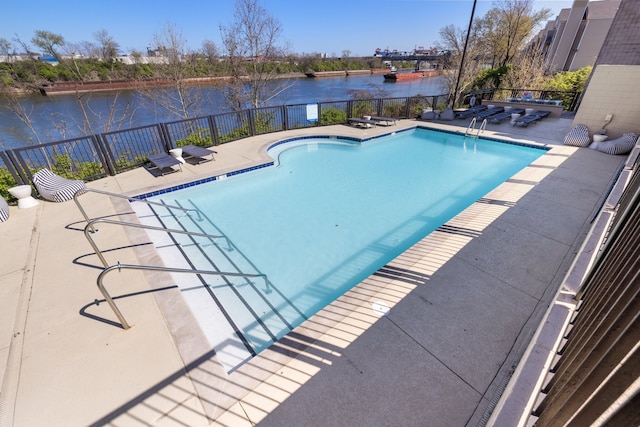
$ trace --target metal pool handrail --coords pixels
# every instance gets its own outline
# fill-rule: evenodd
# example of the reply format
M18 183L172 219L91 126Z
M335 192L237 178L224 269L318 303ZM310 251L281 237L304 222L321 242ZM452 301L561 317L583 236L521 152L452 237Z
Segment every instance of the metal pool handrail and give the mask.
M227 237L223 235L213 235L176 229L171 229L142 224L119 221L102 218L97 218L88 222L84 229L85 236L105 268L100 273L97 280L97 286L107 302L118 318L124 329L130 329L129 325L104 286L103 279L106 274L116 268L120 269L124 268L131 269L160 271L182 273L207 274L212 275L234 277L260 277L264 278L266 286L265 293L271 293L270 284L266 275L261 273L254 273L227 272L212 270L186 269L172 267L140 265L120 264L109 266L101 251L98 247L90 231L95 223L99 222L109 224L160 231L171 233L176 233L199 237L204 237L213 239L218 238L226 238L229 249L232 249L232 245Z
M128 200L129 201L134 201L144 203L150 205L155 205L170 209L176 209L188 212L192 211L196 212L198 221L202 221L202 218L199 210L190 208L186 208L179 206L169 205L157 202L153 202L142 198L104 191L87 187L78 191L74 195L74 201L88 224L91 221L79 200L79 197L84 194L90 192L107 195L112 197L116 197ZM92 227L92 232L96 232L99 231Z
M465 132L465 136L467 136L471 131L475 129L475 125L477 120L476 117L473 117L467 128Z
M109 266L101 251L98 247L93 238L90 229L94 229L93 224L100 222L103 223L119 225L127 227L139 228L151 230L182 234L199 237L203 237L212 239L223 238L227 241L228 248L231 250L232 246L228 238L223 235L214 235L177 229L172 229L136 223L113 220L104 218L96 218L88 222L84 229L84 234L87 239L105 268Z
M207 270L185 269L177 268L139 265L121 264L118 261L118 264L107 267L100 273L97 279L97 285L100 291L120 322L124 329L128 329L131 327L126 320L108 292L103 282L105 276L110 272L116 269L120 270L125 269L161 271L179 273L208 274L212 275L242 277L262 277L265 281L267 287L266 292L270 292L269 283L266 274L251 274L228 272L223 272Z
M485 131L486 129L487 123L487 119L485 118L478 129L478 130L475 137L478 138L480 133Z

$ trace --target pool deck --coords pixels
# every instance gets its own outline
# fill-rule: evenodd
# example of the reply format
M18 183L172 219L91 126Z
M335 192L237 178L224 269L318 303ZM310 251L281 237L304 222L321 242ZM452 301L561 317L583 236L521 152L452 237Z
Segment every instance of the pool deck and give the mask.
M84 236L82 216L73 202L57 203L41 201L37 207L20 210L12 205L9 221L0 224L2 255L0 262L0 426L152 425L157 426L323 426L360 425L483 426L562 283L625 156L610 156L590 149L561 146L572 120L551 118L526 128L490 124L485 135L549 145L550 151L245 365L228 376L208 347L167 274L125 271L107 276L108 289L132 328L124 331L96 287L100 263ZM270 134L218 146L215 162L183 166L183 171L156 177L144 167L87 184L91 188L134 195L267 162L266 147L279 140L309 135L368 137L419 125L464 132L469 121L433 122L402 120L395 126L366 129L343 125ZM122 228L104 224L95 237L110 263L136 264L156 261L144 233L125 232ZM81 197L91 216L131 219L126 204L91 192Z

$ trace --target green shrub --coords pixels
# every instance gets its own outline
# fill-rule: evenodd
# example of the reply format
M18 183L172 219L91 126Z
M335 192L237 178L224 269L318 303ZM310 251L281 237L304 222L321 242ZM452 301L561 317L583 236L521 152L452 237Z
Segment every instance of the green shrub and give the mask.
M359 117L367 115L375 115L370 102L357 102L353 108L353 116L355 117Z
M213 145L213 139L209 129L201 128L192 133L185 137L176 141L176 147L182 147L188 145L192 145L206 147Z
M245 124L238 127L233 130L227 134L221 135L220 140L222 143L227 142L249 136L250 135L249 124Z
M346 123L347 119L347 115L344 111L337 109L328 109L322 111L321 116L321 125L340 124Z
M73 162L69 154L64 154L60 155L53 156L53 164L51 167L53 173L69 179L81 179L83 180L99 174L103 173L103 169L101 164L97 162Z
M8 189L14 187L19 184L17 183L9 171L7 167L0 167L0 196L6 200L10 200L14 198L9 194Z

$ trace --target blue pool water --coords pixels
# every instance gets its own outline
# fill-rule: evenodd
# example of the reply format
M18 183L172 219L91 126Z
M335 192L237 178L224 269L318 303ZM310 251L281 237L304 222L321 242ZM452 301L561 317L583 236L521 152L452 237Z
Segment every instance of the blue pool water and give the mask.
M179 240L193 267L266 274L269 284L258 278L229 277L205 277L209 289L193 299L192 305L201 306L210 300L213 308L200 322L206 324L220 309L231 326L233 338L209 338L233 345L237 361L259 352L473 203L544 153L542 149L481 139L465 138L459 135L420 128L363 142L326 138L305 139L279 145L269 152L277 160L274 166L154 197L153 200L199 209L207 219L192 222L193 230L225 235L229 240L201 241ZM158 212L164 224L170 227L178 223L167 213ZM196 284L182 286L192 291ZM181 226L191 222L180 219Z

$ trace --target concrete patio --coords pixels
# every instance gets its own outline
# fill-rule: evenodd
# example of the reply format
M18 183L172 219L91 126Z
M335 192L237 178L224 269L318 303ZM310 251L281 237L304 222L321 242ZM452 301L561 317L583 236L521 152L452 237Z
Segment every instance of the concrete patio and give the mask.
M546 154L477 202L235 372L227 374L215 358L167 273L125 272L110 275L109 290L133 328L124 331L95 285L102 266L83 235L84 221L74 202L56 203L41 201L37 207L21 210L11 206L11 218L0 226L2 257L0 264L0 426L150 425L165 426L297 426L388 425L469 426L484 425L561 284L626 156L610 156L590 149L562 146L562 138L571 127L571 118L550 118L526 128L489 124L484 135L550 146ZM268 134L218 146L215 162L183 166L183 171L157 177L142 168L88 183L93 188L132 196L268 162L267 147L277 141L303 135L369 137L419 125L465 133L469 121L433 122L402 120L395 126L364 129L344 125ZM110 263L153 264L159 262L145 234L105 225L96 237ZM133 220L126 202L91 193L81 196L91 216ZM381 303L391 308L385 315L375 308Z

